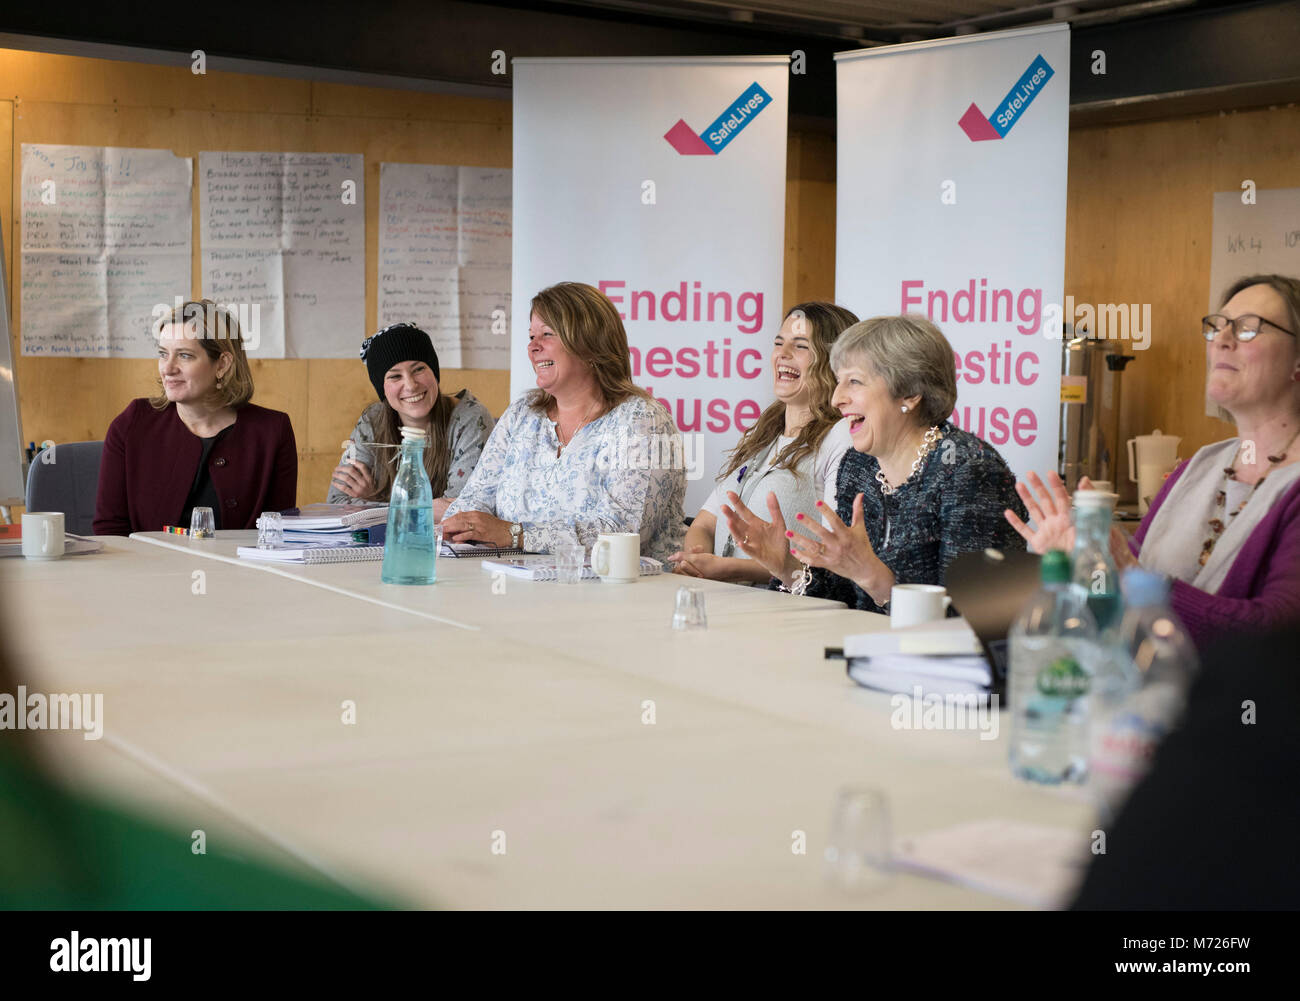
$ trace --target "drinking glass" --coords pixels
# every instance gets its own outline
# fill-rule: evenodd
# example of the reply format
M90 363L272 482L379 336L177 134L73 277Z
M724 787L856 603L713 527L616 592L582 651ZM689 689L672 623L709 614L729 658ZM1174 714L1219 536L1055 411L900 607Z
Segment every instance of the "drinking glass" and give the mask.
M257 548L266 550L282 548L284 542L283 525L281 513L276 511L264 511L257 520L258 535Z
M891 828L887 800L883 792L876 789L860 787L847 787L839 790L835 801L829 834L824 854L826 873L829 880L841 888L851 892L863 892L878 888L888 881L893 869Z
M684 586L679 588L676 594L672 626L673 630L691 630L708 628L705 607L705 596L702 589L692 586Z
M192 512L190 531L190 538L207 539L215 538L215 519L213 509L209 507L195 507Z
M575 541L556 545L553 554L556 562L557 582L566 585L578 584L582 579L586 558L586 552L585 547Z

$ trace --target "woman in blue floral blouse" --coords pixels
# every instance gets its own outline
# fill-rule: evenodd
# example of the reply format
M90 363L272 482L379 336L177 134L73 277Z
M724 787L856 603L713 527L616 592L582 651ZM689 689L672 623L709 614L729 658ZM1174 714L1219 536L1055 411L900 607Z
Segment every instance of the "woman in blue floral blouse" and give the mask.
M684 533L685 472L681 437L666 409L633 383L626 331L615 306L599 289L581 283L562 283L540 291L531 302L528 356L536 375L536 388L511 404L497 424L470 479L448 511L443 524L445 537L452 541L478 540L499 545L519 545L531 552L550 552L558 543L575 541L590 547L600 532L639 533L642 554L662 561L679 549Z

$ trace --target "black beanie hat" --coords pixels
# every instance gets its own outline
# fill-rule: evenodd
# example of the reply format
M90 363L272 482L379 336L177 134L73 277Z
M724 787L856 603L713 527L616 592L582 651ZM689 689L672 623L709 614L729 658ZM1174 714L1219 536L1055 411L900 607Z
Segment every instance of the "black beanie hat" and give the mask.
M369 377L381 401L385 399L383 385L386 374L393 366L406 361L421 361L428 365L440 383L440 369L438 359L430 338L422 329L407 323L399 323L384 328L362 343L360 355L367 368Z

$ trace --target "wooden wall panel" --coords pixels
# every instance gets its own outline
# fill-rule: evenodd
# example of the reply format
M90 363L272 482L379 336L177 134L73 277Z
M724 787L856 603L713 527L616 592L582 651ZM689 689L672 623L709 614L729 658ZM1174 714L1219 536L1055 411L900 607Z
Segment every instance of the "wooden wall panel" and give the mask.
M835 186L836 148L833 135L809 132L791 132L788 140L785 224L784 309L799 302L820 299L834 302L835 270Z
M11 209L20 202L21 142L160 147L189 158L211 150L291 150L362 153L366 167L366 329L357 331L357 343L375 328L379 163L387 161L510 167L511 151L510 102L226 73L194 74L188 69L0 50L0 93L8 95L0 161L0 215L6 223L6 265L14 293L11 317L24 432L29 441L102 438L111 420L131 398L155 392L156 366L149 360L23 358L19 353L21 260L13 261L11 249L21 234ZM300 452L299 502L323 499L341 442L374 394L359 359L253 361L257 403L290 413ZM508 405L508 372L443 368L443 387L451 393L467 386L496 414ZM195 294L200 290L198 191L194 196L192 277Z
M1205 345L1199 334L1199 318L1205 314L1209 289L1214 192L1241 190L1242 180L1253 179L1259 188L1300 187L1300 109L1293 106L1071 130L1070 143L1065 290L1079 302L1152 304L1152 328L1149 346L1125 369L1121 418L1121 477L1127 476L1124 440L1155 428L1184 437L1180 455L1189 456L1199 447L1235 435L1233 425L1204 414Z

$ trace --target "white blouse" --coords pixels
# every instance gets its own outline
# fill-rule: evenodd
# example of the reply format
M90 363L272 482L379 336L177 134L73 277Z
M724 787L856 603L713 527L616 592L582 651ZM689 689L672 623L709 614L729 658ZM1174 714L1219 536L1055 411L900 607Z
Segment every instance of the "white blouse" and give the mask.
M558 543L576 540L589 548L601 532L639 532L642 554L662 561L680 548L685 531L683 512L686 478L682 439L665 407L638 396L627 399L603 416L581 427L557 458L558 439L555 422L529 406L531 392L512 403L495 426L471 477L445 516L468 510L483 511L522 525L525 550L550 553Z
M795 439L781 435L761 459L757 458L716 486L700 510L714 515L717 522L715 530L715 554L748 558L739 547L726 545L730 535L720 507L727 502L726 492L736 492L747 506L762 518L767 519L767 492L775 492L787 527L798 528L794 523L795 515L802 510L805 516L821 520L811 506L820 497L833 511L837 508L836 489L839 468L844 456L853 446L847 418L832 426L813 455L805 458L796 466L792 476L770 477L771 468L781 450Z

